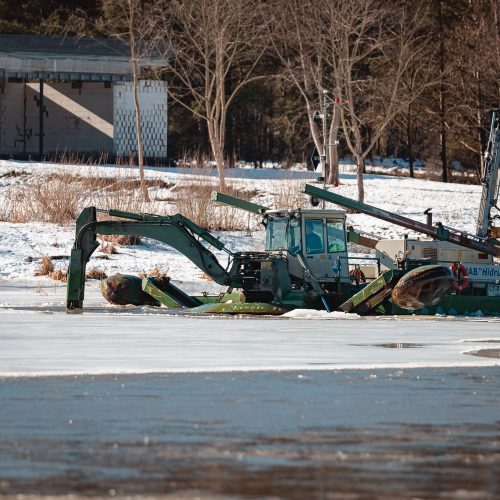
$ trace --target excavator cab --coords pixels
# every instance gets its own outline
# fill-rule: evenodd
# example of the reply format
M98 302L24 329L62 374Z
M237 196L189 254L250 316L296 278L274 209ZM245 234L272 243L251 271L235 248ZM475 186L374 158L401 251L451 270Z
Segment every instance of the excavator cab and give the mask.
M301 282L308 281L304 274L310 274L314 280L325 286L330 283L349 283L349 276L345 219L345 212L338 210L316 210L299 209L290 211L266 211L266 251L272 253L285 253L288 260L289 274Z

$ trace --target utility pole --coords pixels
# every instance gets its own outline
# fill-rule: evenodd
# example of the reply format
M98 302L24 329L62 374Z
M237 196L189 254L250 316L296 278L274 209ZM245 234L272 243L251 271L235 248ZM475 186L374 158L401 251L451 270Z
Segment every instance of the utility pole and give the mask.
M328 122L328 109L331 103L328 97L328 91L323 88L323 107L322 122L323 144L323 149L321 157L322 172L324 188L326 189L326 180L328 175L329 167L327 160L327 153L329 144L327 144L328 140L327 126Z

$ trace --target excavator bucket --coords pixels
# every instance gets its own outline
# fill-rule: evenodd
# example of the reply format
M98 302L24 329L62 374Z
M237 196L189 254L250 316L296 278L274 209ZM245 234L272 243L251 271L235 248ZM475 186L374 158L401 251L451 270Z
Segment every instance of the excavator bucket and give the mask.
M341 311L353 313L366 314L379 312L387 314L392 312L391 304L383 303L391 297L393 304L401 309L415 311L435 305L441 301L450 291L453 285L453 275L447 267L438 265L419 266L406 273L401 270L388 270L340 306Z
M391 296L393 303L397 306L403 309L413 311L433 306L439 303L443 297L451 291L454 281L454 277L452 272L448 267L437 265L428 265L419 267L407 273L401 278L392 291Z

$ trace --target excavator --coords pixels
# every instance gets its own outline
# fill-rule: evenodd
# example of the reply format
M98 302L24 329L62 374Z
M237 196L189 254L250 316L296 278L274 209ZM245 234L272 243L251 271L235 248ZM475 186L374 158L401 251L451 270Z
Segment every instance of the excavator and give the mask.
M77 220L75 244L71 254L67 290L67 310L80 310L84 301L85 268L90 256L98 248L97 234L123 234L147 237L166 243L181 252L216 283L227 288L227 292L219 296L190 297L169 281L156 286L154 280L145 280L139 288L133 277L107 280L112 290L104 294L115 303L143 304L148 294L167 307L195 308L199 312L229 312L265 314L281 313L296 307L309 307L334 310L360 287L351 283L349 275L345 221L345 212L341 210L315 210L311 209L275 210L221 193L213 192L212 199L262 216L262 221L266 228L266 245L264 251L232 252L217 238L182 215L167 216L136 214L114 210L107 211L107 215L124 220L98 221L96 207L85 208ZM227 253L228 265L223 267L208 246ZM113 293L118 287L119 293Z
M309 184L302 186L301 191L309 196L382 219L430 236L430 240L411 239L379 241L346 227L346 211L339 209L309 209L301 208L276 210L222 193L212 192L212 200L260 215L266 232L265 248L261 251L232 252L217 238L181 214L167 216L85 208L76 221L76 236L68 273L67 292L67 311L81 312L84 300L86 264L98 246L97 235L129 235L146 237L166 243L183 254L226 291L216 295L190 296L167 279L141 278L128 275L119 275L106 279L102 284L103 294L111 303L162 306L197 313L262 314L282 314L296 307L369 314L471 314L480 311L484 314L500 315L500 267L493 259L500 256L498 229L492 222L499 218L492 210L497 210L500 133L499 110L494 110L489 142L485 157L485 172L477 234L473 235L438 224L424 224L342 196ZM376 249L377 271L367 280L360 264L353 265L348 253L348 242ZM224 267L208 246L227 253L229 263ZM97 220L99 211L119 220Z

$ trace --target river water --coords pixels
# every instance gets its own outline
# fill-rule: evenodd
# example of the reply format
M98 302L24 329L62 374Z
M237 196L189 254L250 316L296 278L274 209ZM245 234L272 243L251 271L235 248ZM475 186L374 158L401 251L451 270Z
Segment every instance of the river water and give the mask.
M39 377L5 377L0 380L0 494L25 494L52 495L71 494L88 496L161 495L185 498L255 497L299 498L500 498L500 371L498 367L445 368L197 373Z

